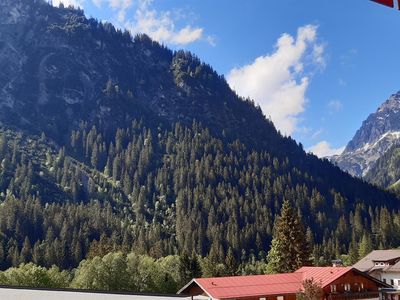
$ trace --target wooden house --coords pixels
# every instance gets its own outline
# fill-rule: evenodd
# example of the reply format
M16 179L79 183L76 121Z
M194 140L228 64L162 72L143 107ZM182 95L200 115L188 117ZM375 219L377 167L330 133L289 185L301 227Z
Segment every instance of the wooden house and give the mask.
M352 299L380 299L380 289L389 287L390 286L369 275L351 267L304 267L292 273L266 275L240 276L213 278L197 278L192 280L177 293L179 294L192 296L201 295L206 296L213 300L240 300L295 300L297 295L303 288L303 284L305 280L310 279L319 284L323 291L323 295L321 299L333 300Z

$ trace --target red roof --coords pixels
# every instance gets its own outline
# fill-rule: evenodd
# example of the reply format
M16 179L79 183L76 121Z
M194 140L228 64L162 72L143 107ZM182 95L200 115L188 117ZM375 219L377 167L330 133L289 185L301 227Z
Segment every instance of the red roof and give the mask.
M304 279L312 279L316 282L320 283L323 288L352 269L351 267L304 267L293 273L263 275L243 276L208 278L200 278L194 279L191 283L195 282L211 297L215 299L220 299L276 295L295 294L301 290ZM191 284L189 284L180 291L183 292Z
M302 273L289 273L287 274L261 275L249 276L222 277L218 278L200 278L194 280L209 296L216 299L235 298L263 295L288 294L296 293L300 290L302 283Z
M328 285L332 282L351 270L352 270L352 267L303 267L299 269L294 273L302 273L303 276L303 280L309 279L313 279L315 283L316 282L320 283L322 287L324 287Z

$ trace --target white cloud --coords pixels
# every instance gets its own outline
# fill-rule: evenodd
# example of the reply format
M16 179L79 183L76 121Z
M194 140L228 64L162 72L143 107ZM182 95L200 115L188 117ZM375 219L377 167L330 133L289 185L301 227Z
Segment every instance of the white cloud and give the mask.
M176 29L176 21L171 11L166 11L158 12L150 7L153 0L140 0L133 20L126 22L125 26L129 28L133 34L144 33L148 35L152 38L162 43L167 43L177 45L186 45L204 38L208 41L203 35L203 28L195 27L188 25L180 29ZM176 18L182 18L181 14Z
M299 115L304 112L307 101L306 96L306 92L310 82L310 72L305 71L305 66L321 67L325 67L325 61L323 55L325 47L317 42L317 27L312 25L306 25L298 29L296 38L286 33L281 36L278 40L274 52L257 58L251 64L231 70L227 77L229 84L239 95L252 98L260 105L265 115L270 116L277 128L285 134L291 134L297 130L300 120Z
M217 43L216 41L216 37L211 35L209 35L206 37L206 41L213 47L215 47Z
M344 151L345 147L345 146L337 148L332 148L330 144L326 141L322 141L309 148L308 151L311 152L317 156L321 158L340 154Z
M325 68L326 64L325 60L324 55L325 46L322 44L314 44L313 46L313 50L312 54L313 58L315 64L322 68Z
M103 0L92 0L93 4L100 8L102 6Z
M216 37L209 35L205 36L203 28L189 25L177 26L178 22L190 18L181 9L161 11L158 11L152 7L153 0L90 0L97 7L103 9L109 9L111 12L110 20L120 28L126 28L131 31L133 35L141 33L145 33L158 42L175 45L186 45L197 41L202 40L214 47L216 44ZM83 8L84 2L89 0L52 0L53 6L58 6L61 2L67 6L71 5Z
M84 0L52 0L53 7L54 6L59 6L60 3L62 3L67 7L71 5L75 7L83 7L83 4Z
M323 130L325 129L321 128L317 130L311 135L312 140L313 139L316 139L321 136L321 134L325 131Z
M336 112L340 111L343 107L343 103L339 100L331 100L328 104L328 108L329 108L331 112Z
M113 9L125 10L132 6L132 0L108 0L109 6Z
M182 29L174 35L173 39L172 39L174 43L179 44L188 44L193 42L201 38L203 34L203 29L201 28L191 28L190 26L186 26L186 27Z
M126 14L128 9L132 7L133 3L133 0L92 0L96 6L101 7L103 2L107 1L108 6L113 10L118 12L116 17L119 23L123 23L125 20Z

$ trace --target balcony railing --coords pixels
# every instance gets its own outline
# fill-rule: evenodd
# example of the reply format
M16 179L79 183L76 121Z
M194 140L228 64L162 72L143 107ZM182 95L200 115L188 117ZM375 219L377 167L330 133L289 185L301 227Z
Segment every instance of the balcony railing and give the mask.
M360 299L372 299L374 298L379 299L379 292L350 292L346 293L328 294L328 300L341 300Z

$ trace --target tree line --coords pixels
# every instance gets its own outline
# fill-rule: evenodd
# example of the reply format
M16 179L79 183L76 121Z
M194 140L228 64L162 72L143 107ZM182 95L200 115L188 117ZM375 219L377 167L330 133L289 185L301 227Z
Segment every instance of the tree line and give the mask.
M347 195L340 178L336 178L330 183L301 171L292 164L290 157L278 158L267 152L249 149L239 141L228 143L212 136L208 130L195 121L191 128L176 124L171 128L148 128L138 119L128 128L117 130L113 137L106 136L94 126L82 123L79 128L71 132L70 138L65 147L58 147L43 135L39 138L4 129L0 139L0 267L4 269L31 262L48 268L55 265L63 269L75 268L96 249L103 255L111 251L133 252L157 259L171 255L193 254L207 258L213 267L225 263L228 256L232 266L250 264L246 273L258 272L257 262L266 262L273 235L273 228L284 202L288 201L304 225L305 235L310 247L312 264L326 265L343 255L352 263L373 248L391 248L400 245L400 219L393 195L372 188L367 193L356 185ZM218 275L220 270L216 267L212 274Z

